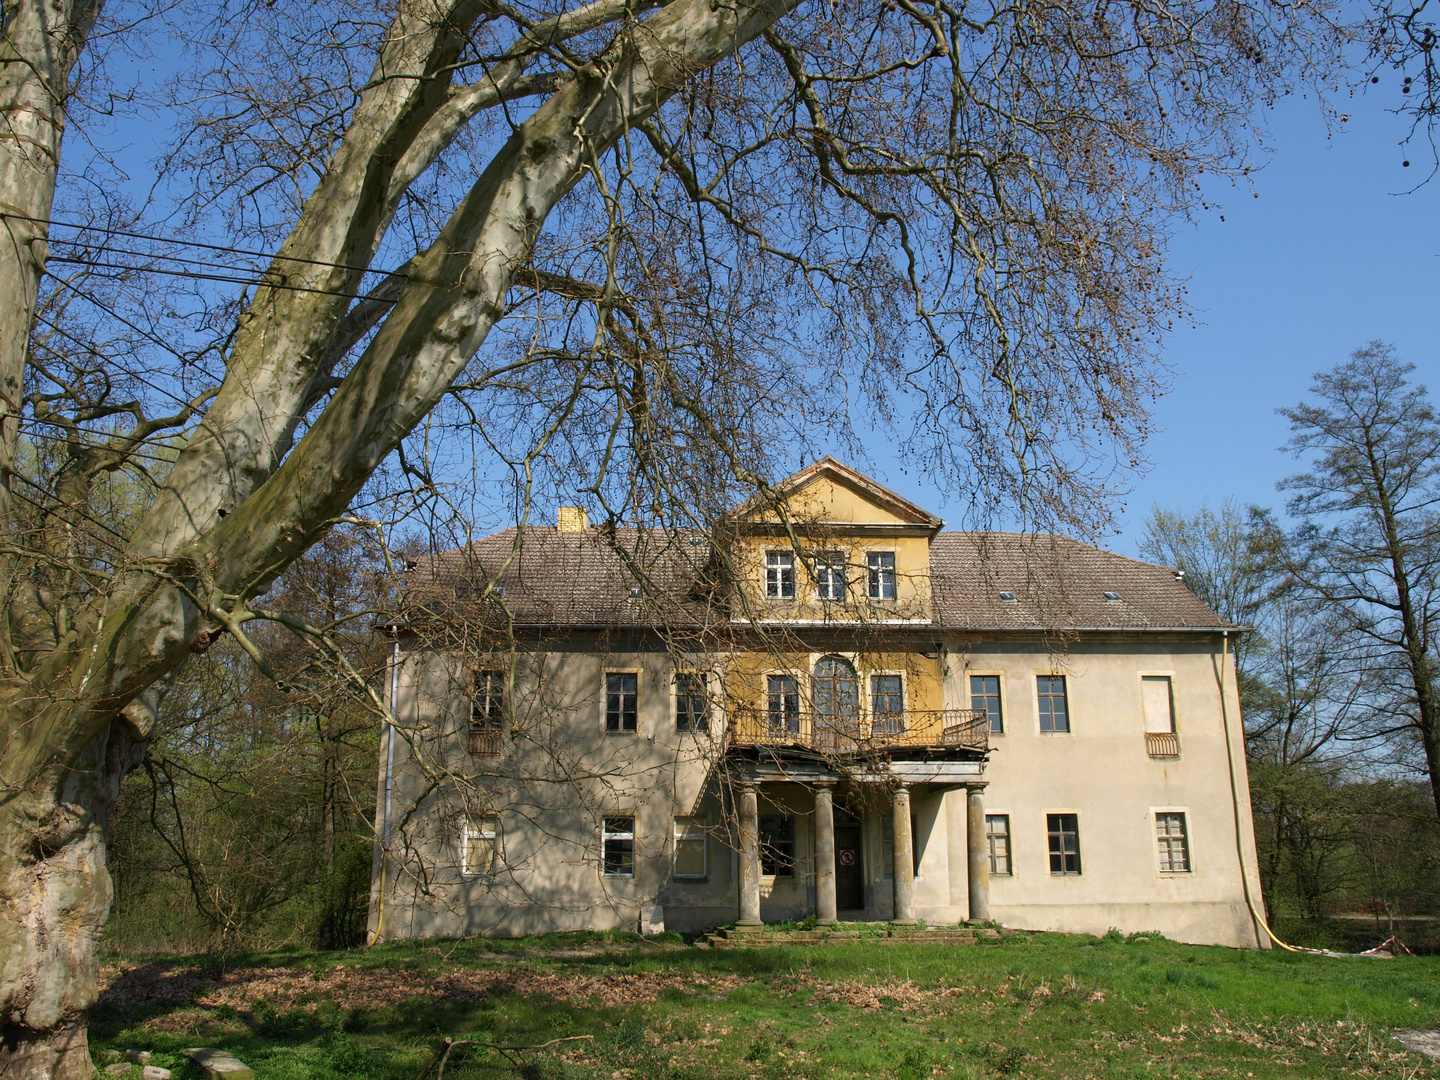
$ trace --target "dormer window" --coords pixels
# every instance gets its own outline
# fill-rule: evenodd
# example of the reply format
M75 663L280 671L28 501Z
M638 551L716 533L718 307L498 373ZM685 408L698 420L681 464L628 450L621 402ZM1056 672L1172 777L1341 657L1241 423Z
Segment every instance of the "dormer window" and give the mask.
M830 553L816 557L816 576L820 600L839 601L845 599L846 579L844 556L840 553Z
M895 552L871 552L867 554L868 574L868 594L870 599L879 600L893 600L896 596L896 571Z
M766 565L765 596L771 599L794 599L795 593L794 554L787 551L771 551L766 553Z

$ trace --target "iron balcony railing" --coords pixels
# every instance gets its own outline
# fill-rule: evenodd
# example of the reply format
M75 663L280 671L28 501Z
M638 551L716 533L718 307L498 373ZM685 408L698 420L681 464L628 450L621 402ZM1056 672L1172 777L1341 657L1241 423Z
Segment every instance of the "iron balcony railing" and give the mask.
M1145 732L1145 739L1147 752L1150 757L1159 758L1170 758L1179 757L1180 749L1178 735L1174 733L1165 733Z
M798 747L831 754L853 754L907 748L964 748L983 751L988 748L989 723L985 710L911 710L903 713L848 717L824 715L808 710L781 715L761 708L731 708L728 731L729 743L738 746Z

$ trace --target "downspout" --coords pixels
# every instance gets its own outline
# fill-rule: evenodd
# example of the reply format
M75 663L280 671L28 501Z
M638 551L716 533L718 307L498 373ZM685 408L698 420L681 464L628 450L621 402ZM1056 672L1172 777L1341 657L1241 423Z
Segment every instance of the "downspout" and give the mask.
M372 944L379 944L383 939L386 897L386 883L389 857L393 780L394 746L398 708L399 636L398 627L392 627L391 686L389 715L386 733L386 761L384 783L384 796L381 838L381 872L376 931Z
M1274 934L1261 912L1257 910L1250 888L1248 867L1245 862L1243 816L1233 745L1228 717L1228 707L1224 681L1225 668L1228 657L1228 630L1222 630L1222 653L1212 659L1219 692L1235 823L1235 840L1245 902L1255 922L1275 945L1288 951L1297 952L1301 950L1284 942Z

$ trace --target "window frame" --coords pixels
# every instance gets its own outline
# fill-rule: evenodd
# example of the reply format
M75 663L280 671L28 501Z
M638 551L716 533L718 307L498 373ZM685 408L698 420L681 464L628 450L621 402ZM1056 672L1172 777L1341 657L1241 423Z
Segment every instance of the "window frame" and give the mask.
M817 596L821 602L836 603L846 601L849 585L847 554L842 551L817 552L814 558L814 574Z
M1039 733L1047 735L1063 735L1073 733L1072 712L1069 702L1068 689L1068 674L1049 672L1036 672L1034 677L1036 717L1036 726ZM1053 708L1050 715L1051 727L1045 727L1046 715L1041 706L1042 698L1054 699L1053 690L1042 692L1040 685L1040 679L1059 679L1061 688L1060 696L1065 712L1064 718L1066 726L1062 729L1058 729L1053 726L1054 719Z
M993 812L986 807L985 820L988 877L1016 877L1013 838L1012 814L1007 810ZM996 846L995 841L998 837L1004 839L1004 861L1006 869L999 871L995 869L997 862ZM992 831L992 821L1003 820L1005 824L1005 830L1003 834Z
M767 600L794 600L796 595L795 554L793 550L767 549L765 553L764 574L764 595Z
M758 843L762 876L774 879L796 879L798 867L795 818L792 814L775 813L760 815L758 823ZM781 837L778 845L772 831L771 838L767 841L767 823L775 823L788 832L788 837ZM769 860L776 870L766 871L767 851L771 852ZM788 847L788 865L786 860Z
M881 602L896 601L898 594L898 553L894 548L866 550L867 597L871 600ZM887 555L891 558L889 567L876 566L874 562ZM884 575L888 572L889 596L885 595L885 580Z
M678 881L703 881L709 878L708 853L709 827L704 815L682 815L672 818L672 876ZM696 843L700 845L701 861L701 869L699 873L682 873L679 868L679 859L682 843ZM682 833L682 822L694 823L690 826L699 830L698 837L691 833Z
M904 734L908 729L907 687L904 671L883 669L867 671L865 677L868 688L866 705L872 734L883 734L887 735ZM896 678L899 683L898 695L900 700L900 709L898 713L882 713L877 710L875 703L876 697L875 680L879 678ZM882 715L898 718L898 727L881 731L879 727Z
M975 697L973 686L969 681L978 678L993 678L997 680L996 698L999 710L999 721L1001 725L998 729L994 727L994 721L987 716L989 723L989 735L1006 735L1005 720L1006 707L1005 702L1006 688L1004 671L967 670L967 686L970 690L971 708L973 712Z
M602 729L606 735L639 735L641 730L640 718L643 681L643 670L637 667L607 667L602 670L600 702L600 712ZM634 728L625 728L623 702L619 714L619 726L612 728L609 724L610 717L609 700L610 696L609 681L612 676L624 676L632 674L635 678L635 724ZM625 690L619 691L623 697Z
M1047 863L1051 877L1083 877L1083 853L1079 825L1079 810L1046 810ZM1074 870L1068 868L1066 861L1071 854L1063 850L1065 835L1074 835ZM1064 827L1066 818L1073 820L1074 827L1072 831L1067 831ZM1058 835L1061 841L1061 848L1058 852L1054 850L1053 841ZM1056 870L1054 860L1057 854L1061 857L1061 869ZM1059 829L1053 823L1059 818Z
M711 712L710 672L697 669L679 669L674 672L671 684L672 692L672 706L671 711L676 733L705 734L709 732ZM691 717L690 726L681 726L681 700L694 701L695 693L682 693L682 680L698 680L700 688L699 692L702 705L698 717Z
M485 731L502 732L508 719L507 696L507 671L478 666L470 668L470 705L469 728L470 732ZM485 702L482 717L477 719L477 711L482 695ZM485 689L481 690L480 681L483 677L486 681ZM498 679L498 691L494 688Z
M1169 878L1194 874L1194 859L1188 807L1154 807L1151 812L1152 834L1155 844L1157 873L1164 877ZM1165 817L1179 818L1181 832L1179 834L1180 850L1186 865L1180 869L1165 866L1168 836L1162 837L1159 830L1160 820Z
M765 682L763 711L765 716L766 730L771 733L800 733L803 725L803 706L800 676L788 671L771 671L764 673ZM784 722L778 726L772 721L776 713L770 708L776 692L771 687L772 680L787 679L793 684L793 689L786 696L793 694L795 705L793 717L793 728L789 723L790 716L784 709L784 702L779 714Z
M601 820L601 843L600 860L602 877L635 879L638 860L638 817L633 813L618 812L611 814L603 814ZM611 861L609 847L611 842L629 844L629 870L610 870ZM630 822L628 830L621 828L612 828L612 822L625 822Z
M472 881L493 879L501 863L500 828L499 813L489 812L474 817L464 816L461 825L461 855L459 869L462 880ZM470 847L472 840L489 840L491 853L489 869L481 871L469 871ZM490 825L488 832L485 827L487 821Z

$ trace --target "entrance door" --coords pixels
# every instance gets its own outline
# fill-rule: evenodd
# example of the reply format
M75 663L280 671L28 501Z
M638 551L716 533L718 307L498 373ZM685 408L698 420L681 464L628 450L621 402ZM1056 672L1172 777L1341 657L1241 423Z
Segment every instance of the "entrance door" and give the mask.
M861 852L861 827L857 824L837 822L835 830L836 864L836 890L837 908L842 911L857 911L864 908L863 871Z

